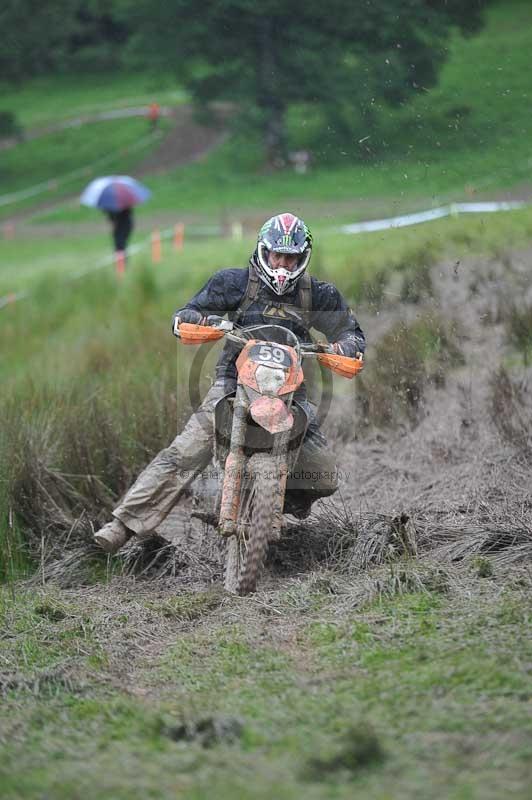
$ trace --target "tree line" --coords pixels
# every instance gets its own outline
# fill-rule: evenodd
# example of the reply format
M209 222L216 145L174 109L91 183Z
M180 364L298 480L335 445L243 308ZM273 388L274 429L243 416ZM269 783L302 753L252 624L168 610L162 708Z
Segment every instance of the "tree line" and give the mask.
M117 69L158 70L173 72L199 109L207 110L213 100L234 103L239 126L260 133L269 163L283 163L288 152L287 126L308 125L346 147L352 147L374 128L378 108L406 103L410 97L435 85L448 53L449 40L454 28L471 35L481 27L484 9L491 0L373 0L293 0L261 0L205 0L201 5L194 0L46 0L5 0L0 9L0 26L4 34L0 57L0 74L4 80L21 82L32 76L65 72L109 72Z

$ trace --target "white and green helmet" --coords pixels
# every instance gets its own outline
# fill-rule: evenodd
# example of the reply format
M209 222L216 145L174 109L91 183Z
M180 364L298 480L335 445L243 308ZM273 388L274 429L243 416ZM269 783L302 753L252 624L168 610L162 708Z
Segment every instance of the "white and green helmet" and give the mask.
M251 261L262 281L278 295L283 295L293 289L298 280L306 269L310 260L312 249L312 235L304 221L291 213L286 212L275 216L267 220L262 227L258 235L257 246L252 256ZM274 252L299 255L297 267L291 271L282 268L274 269L269 265L269 252Z

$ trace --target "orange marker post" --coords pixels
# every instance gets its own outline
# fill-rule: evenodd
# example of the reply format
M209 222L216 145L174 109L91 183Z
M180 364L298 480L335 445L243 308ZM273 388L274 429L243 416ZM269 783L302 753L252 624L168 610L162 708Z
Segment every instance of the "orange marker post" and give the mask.
M174 243L174 250L179 251L183 250L184 244L184 232L185 228L184 223L177 223L174 228L174 237L173 241Z
M151 247L152 263L158 263L161 261L162 251L161 236L159 230L153 230L151 237Z
M116 275L118 279L122 278L125 272L126 266L126 261L125 252L122 250L116 251L115 256L115 265Z

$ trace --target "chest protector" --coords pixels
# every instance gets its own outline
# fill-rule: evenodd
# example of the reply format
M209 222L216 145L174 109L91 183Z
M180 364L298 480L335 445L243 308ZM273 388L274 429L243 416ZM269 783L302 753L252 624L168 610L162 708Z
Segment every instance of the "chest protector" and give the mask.
M261 312L265 322L272 324L282 324L288 321L296 322L302 325L308 331L311 326L312 300L311 279L307 273L303 273L297 283L298 296L297 304L283 302L281 297L278 301L269 299L265 302L265 308ZM257 301L263 284L254 268L250 265L246 291L238 308L235 313L235 319L241 321L250 306Z

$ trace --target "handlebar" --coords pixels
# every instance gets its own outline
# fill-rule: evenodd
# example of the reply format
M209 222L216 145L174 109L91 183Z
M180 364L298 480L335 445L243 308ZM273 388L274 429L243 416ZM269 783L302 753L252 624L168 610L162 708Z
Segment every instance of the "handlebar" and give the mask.
M174 333L179 337L179 329L182 325L185 344L200 344L225 337L242 348L249 340L254 339L253 332L267 328L281 330L284 336L293 340L291 346L295 349L300 362L306 357L316 357L320 364L345 377L351 378L363 369L364 364L362 354L358 354L355 358L346 357L337 353L332 345L328 343L301 343L295 334L281 325L264 324L249 326L241 329L232 322L216 316L212 316L198 324L177 323L174 327Z
M233 322L224 319L215 315L207 317L206 321L209 326L224 332L225 336L231 341L237 344L245 344L252 336L253 331L259 330L265 328L278 328L282 329L284 334L294 339L293 345L302 357L316 356L325 353L333 354L334 352L332 345L325 343L301 343L294 333L288 329L281 326L267 324L250 326L245 328L237 328Z

